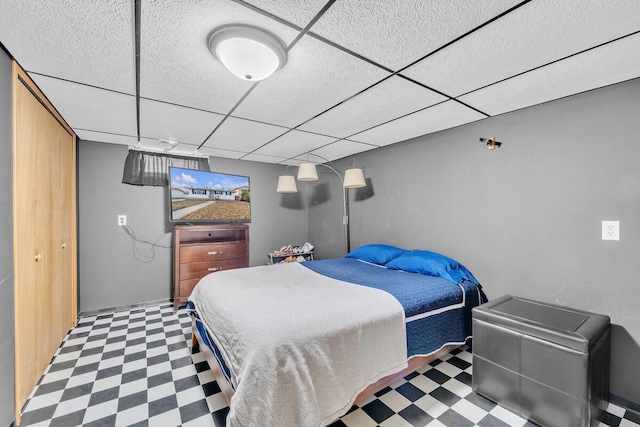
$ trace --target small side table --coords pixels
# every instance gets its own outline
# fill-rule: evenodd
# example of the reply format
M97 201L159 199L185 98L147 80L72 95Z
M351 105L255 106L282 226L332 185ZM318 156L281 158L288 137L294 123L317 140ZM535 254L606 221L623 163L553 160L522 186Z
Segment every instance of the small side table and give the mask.
M282 261L286 258L290 256L296 258L302 255L305 259L305 261L314 261L314 254L312 250L311 252L307 252L295 254L287 254L277 255L274 253L268 253L267 256L269 259L269 264L274 264L278 263Z

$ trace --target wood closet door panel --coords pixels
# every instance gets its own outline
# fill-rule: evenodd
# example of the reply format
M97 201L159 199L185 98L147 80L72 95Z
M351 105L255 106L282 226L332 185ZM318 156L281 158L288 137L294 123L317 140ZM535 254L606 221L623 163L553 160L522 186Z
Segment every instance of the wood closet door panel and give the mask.
M74 324L75 299L69 298L73 293L74 281L72 277L74 269L73 255L74 251L74 242L72 238L74 204L72 194L75 184L73 178L74 164L72 163L74 156L73 146L67 132L58 132L50 136L52 140L52 160L51 181L54 192L52 196L52 208L51 212L52 220L51 240L53 265L51 306L53 323L60 326L56 336L65 331L58 343L58 347L68 329Z
M15 131L18 136L14 150L14 239L15 294L16 390L17 402L24 404L31 390L29 385L36 384L51 359L50 349L53 345L49 303L52 297L50 284L52 280L52 254L50 241L47 235L52 225L52 219L47 207L51 205L51 191L45 183L49 182L51 173L49 144L42 144L39 150L33 150L31 141L41 140L46 135L41 127L32 125L34 120L48 122L48 113L23 84L19 84L14 87L15 108L20 112L15 119ZM39 343L32 344L34 337L42 337ZM24 364L23 359L29 362Z
M14 244L15 375L16 424L20 423L20 412L28 397L40 378L69 329L75 323L77 312L75 305L75 135L24 72L14 62L13 97L13 162L14 186L13 190Z

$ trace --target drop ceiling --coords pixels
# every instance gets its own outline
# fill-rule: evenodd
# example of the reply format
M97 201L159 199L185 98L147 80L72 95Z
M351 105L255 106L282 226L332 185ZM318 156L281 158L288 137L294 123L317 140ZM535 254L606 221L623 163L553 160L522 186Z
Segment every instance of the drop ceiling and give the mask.
M262 162L295 165L312 153L333 160L431 133L604 86L640 77L640 1L636 0L427 1L327 0L199 0L165 1L136 0L82 1L3 0L0 4L0 41L34 80L82 139L158 150L163 147L159 140L178 140L177 153L192 153ZM232 23L250 24L271 31L287 45L289 58L286 66L264 81L251 83L236 78L207 50L206 37L213 28Z

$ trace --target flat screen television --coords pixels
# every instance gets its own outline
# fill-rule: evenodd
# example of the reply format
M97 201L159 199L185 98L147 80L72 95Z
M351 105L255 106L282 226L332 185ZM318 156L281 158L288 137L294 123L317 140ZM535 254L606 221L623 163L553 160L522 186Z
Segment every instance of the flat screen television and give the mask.
M170 222L191 223L247 223L251 221L250 197L250 177L174 167L169 167L170 182L169 186L170 204Z

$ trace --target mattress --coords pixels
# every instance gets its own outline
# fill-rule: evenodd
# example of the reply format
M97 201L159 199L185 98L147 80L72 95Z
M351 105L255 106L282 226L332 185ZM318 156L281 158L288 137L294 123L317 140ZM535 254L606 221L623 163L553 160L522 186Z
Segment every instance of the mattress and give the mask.
M352 258L338 258L302 263L301 265L319 274L339 280L362 286L367 286L383 290L394 296L401 304L405 312L407 348L407 358L415 356L426 356L434 353L447 345L464 343L472 334L472 321L471 310L482 303L486 302L479 285L467 280L457 283L438 277L389 269ZM223 373L230 383L230 373L219 350L207 332L195 309L194 303L190 301L187 307L195 317L197 327L207 346L211 349L219 363Z

